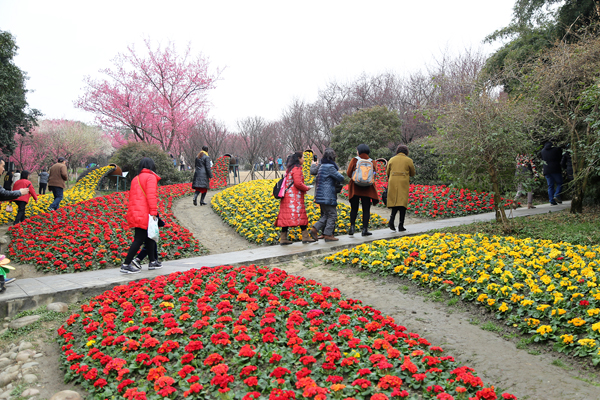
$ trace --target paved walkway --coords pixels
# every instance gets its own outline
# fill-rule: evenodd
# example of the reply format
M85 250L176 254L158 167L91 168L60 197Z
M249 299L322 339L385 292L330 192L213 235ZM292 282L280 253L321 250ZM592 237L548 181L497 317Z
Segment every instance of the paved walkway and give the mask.
M434 229L469 224L475 222L495 220L494 212L463 217L440 220L406 226L407 231L402 233L394 232L387 228L373 231L373 236L362 237L359 232L352 237L345 235L340 237L338 242L326 242L322 240L311 244L294 243L288 246L268 246L246 250L164 262L162 269L154 271L143 270L140 274L121 274L118 268L50 276L37 278L19 279L14 283L7 286L7 290L0 296L0 318L13 316L21 311L58 301L70 303L99 294L117 285L126 284L131 281L154 277L188 269L223 265L264 264L283 261L298 257L303 257L340 250L376 240L397 238L403 236L421 234ZM535 209L522 208L512 211L512 217L519 217L559 211L570 208L570 200L558 206L540 205Z

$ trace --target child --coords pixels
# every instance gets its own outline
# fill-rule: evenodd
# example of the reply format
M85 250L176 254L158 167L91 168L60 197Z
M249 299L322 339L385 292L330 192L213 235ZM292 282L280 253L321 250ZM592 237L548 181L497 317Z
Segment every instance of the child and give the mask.
M15 219L14 224L15 225L25 220L25 209L28 202L32 195L34 199L37 203L37 195L32 184L28 179L29 175L28 171L24 170L21 174L21 179L15 182L13 190L18 190L22 188L29 188L29 194L24 195L14 200L18 207L17 215Z
M0 255L0 293L4 292L5 290L5 285L13 282L17 279L13 278L7 278L6 275L10 270L14 270L14 267L13 267L7 264L11 261L4 256L5 255Z

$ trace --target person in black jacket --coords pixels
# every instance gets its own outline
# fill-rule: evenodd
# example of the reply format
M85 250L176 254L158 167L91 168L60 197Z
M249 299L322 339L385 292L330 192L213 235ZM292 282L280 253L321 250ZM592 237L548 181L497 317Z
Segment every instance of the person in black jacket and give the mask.
M207 205L204 201L207 191L210 186L210 179L212 179L212 162L208 154L208 146L203 146L201 152L197 156L195 160L195 169L192 186L195 191L193 199L193 203L196 207L198 194L201 193L200 205Z
M561 167L562 153L562 149L553 146L551 142L547 142L541 152L541 158L545 163L543 167L543 173L547 181L549 200L551 205L557 205L557 203L562 203L560 197L563 180L562 179L562 171Z
M14 200L29 193L29 188L24 188L17 190L12 191L8 190L7 191L4 187L0 187L0 201ZM0 293L5 292L5 283L10 283L14 281L14 277L9 279L5 282L5 276L2 274L0 274ZM3 159L0 158L0 176L4 171L5 163Z

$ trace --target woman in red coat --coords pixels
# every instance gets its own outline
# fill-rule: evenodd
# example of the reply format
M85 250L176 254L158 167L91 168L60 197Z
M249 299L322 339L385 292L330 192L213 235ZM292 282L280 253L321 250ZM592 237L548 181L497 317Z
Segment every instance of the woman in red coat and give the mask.
M289 227L300 227L302 234L302 243L310 243L316 241L309 236L307 229L308 223L308 219L305 208L304 197L306 192L312 188L312 186L305 186L302 169L303 161L303 153L296 152L288 158L284 191L284 195L281 200L279 212L274 226L282 228L280 239L280 245L288 245L292 243L287 236Z
M15 218L14 225L15 225L25 220L25 212L26 206L32 196L37 203L37 195L34 189L32 183L28 179L29 175L28 171L24 170L21 174L21 178L14 184L13 190L18 190L22 188L28 188L30 193L23 195L13 201L17 204L18 210L17 214Z
M121 273L137 273L142 271L130 265L143 243L147 250L150 261L148 269L151 270L161 268L161 264L156 261L155 250L156 242L148 237L148 224L150 214L156 220L158 219L157 198L157 190L158 182L161 178L156 173L156 167L154 162L151 158L145 157L140 161L139 168L139 174L132 180L129 195L129 203L126 217L130 227L135 229L134 240L131 245L125 260L121 267Z

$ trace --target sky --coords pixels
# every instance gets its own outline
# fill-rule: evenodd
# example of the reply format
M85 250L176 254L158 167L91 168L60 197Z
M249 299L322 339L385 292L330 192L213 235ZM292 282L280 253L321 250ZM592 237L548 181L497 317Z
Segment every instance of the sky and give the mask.
M236 130L237 121L259 115L269 121L278 120L284 110L295 99L313 102L328 82L350 82L362 74L372 75L388 72L404 75L422 69L445 51L456 54L465 48L480 49L488 54L502 44L485 45L482 41L489 34L510 22L514 0L431 0L427 1L389 0L358 1L350 0L281 0L275 1L253 0L234 1L177 0L165 1L143 0L104 0L100 2L53 0L0 0L0 30L12 32L20 49L13 62L29 76L27 83L29 105L40 110L47 119L68 119L94 123L94 114L75 108L73 103L83 93L84 77L103 78L99 70L112 67L112 59L132 45L141 52L146 38L163 46L171 42L182 52L189 43L194 54L200 54L209 59L212 70L223 69L216 87L209 92L210 117L225 123L230 130Z

